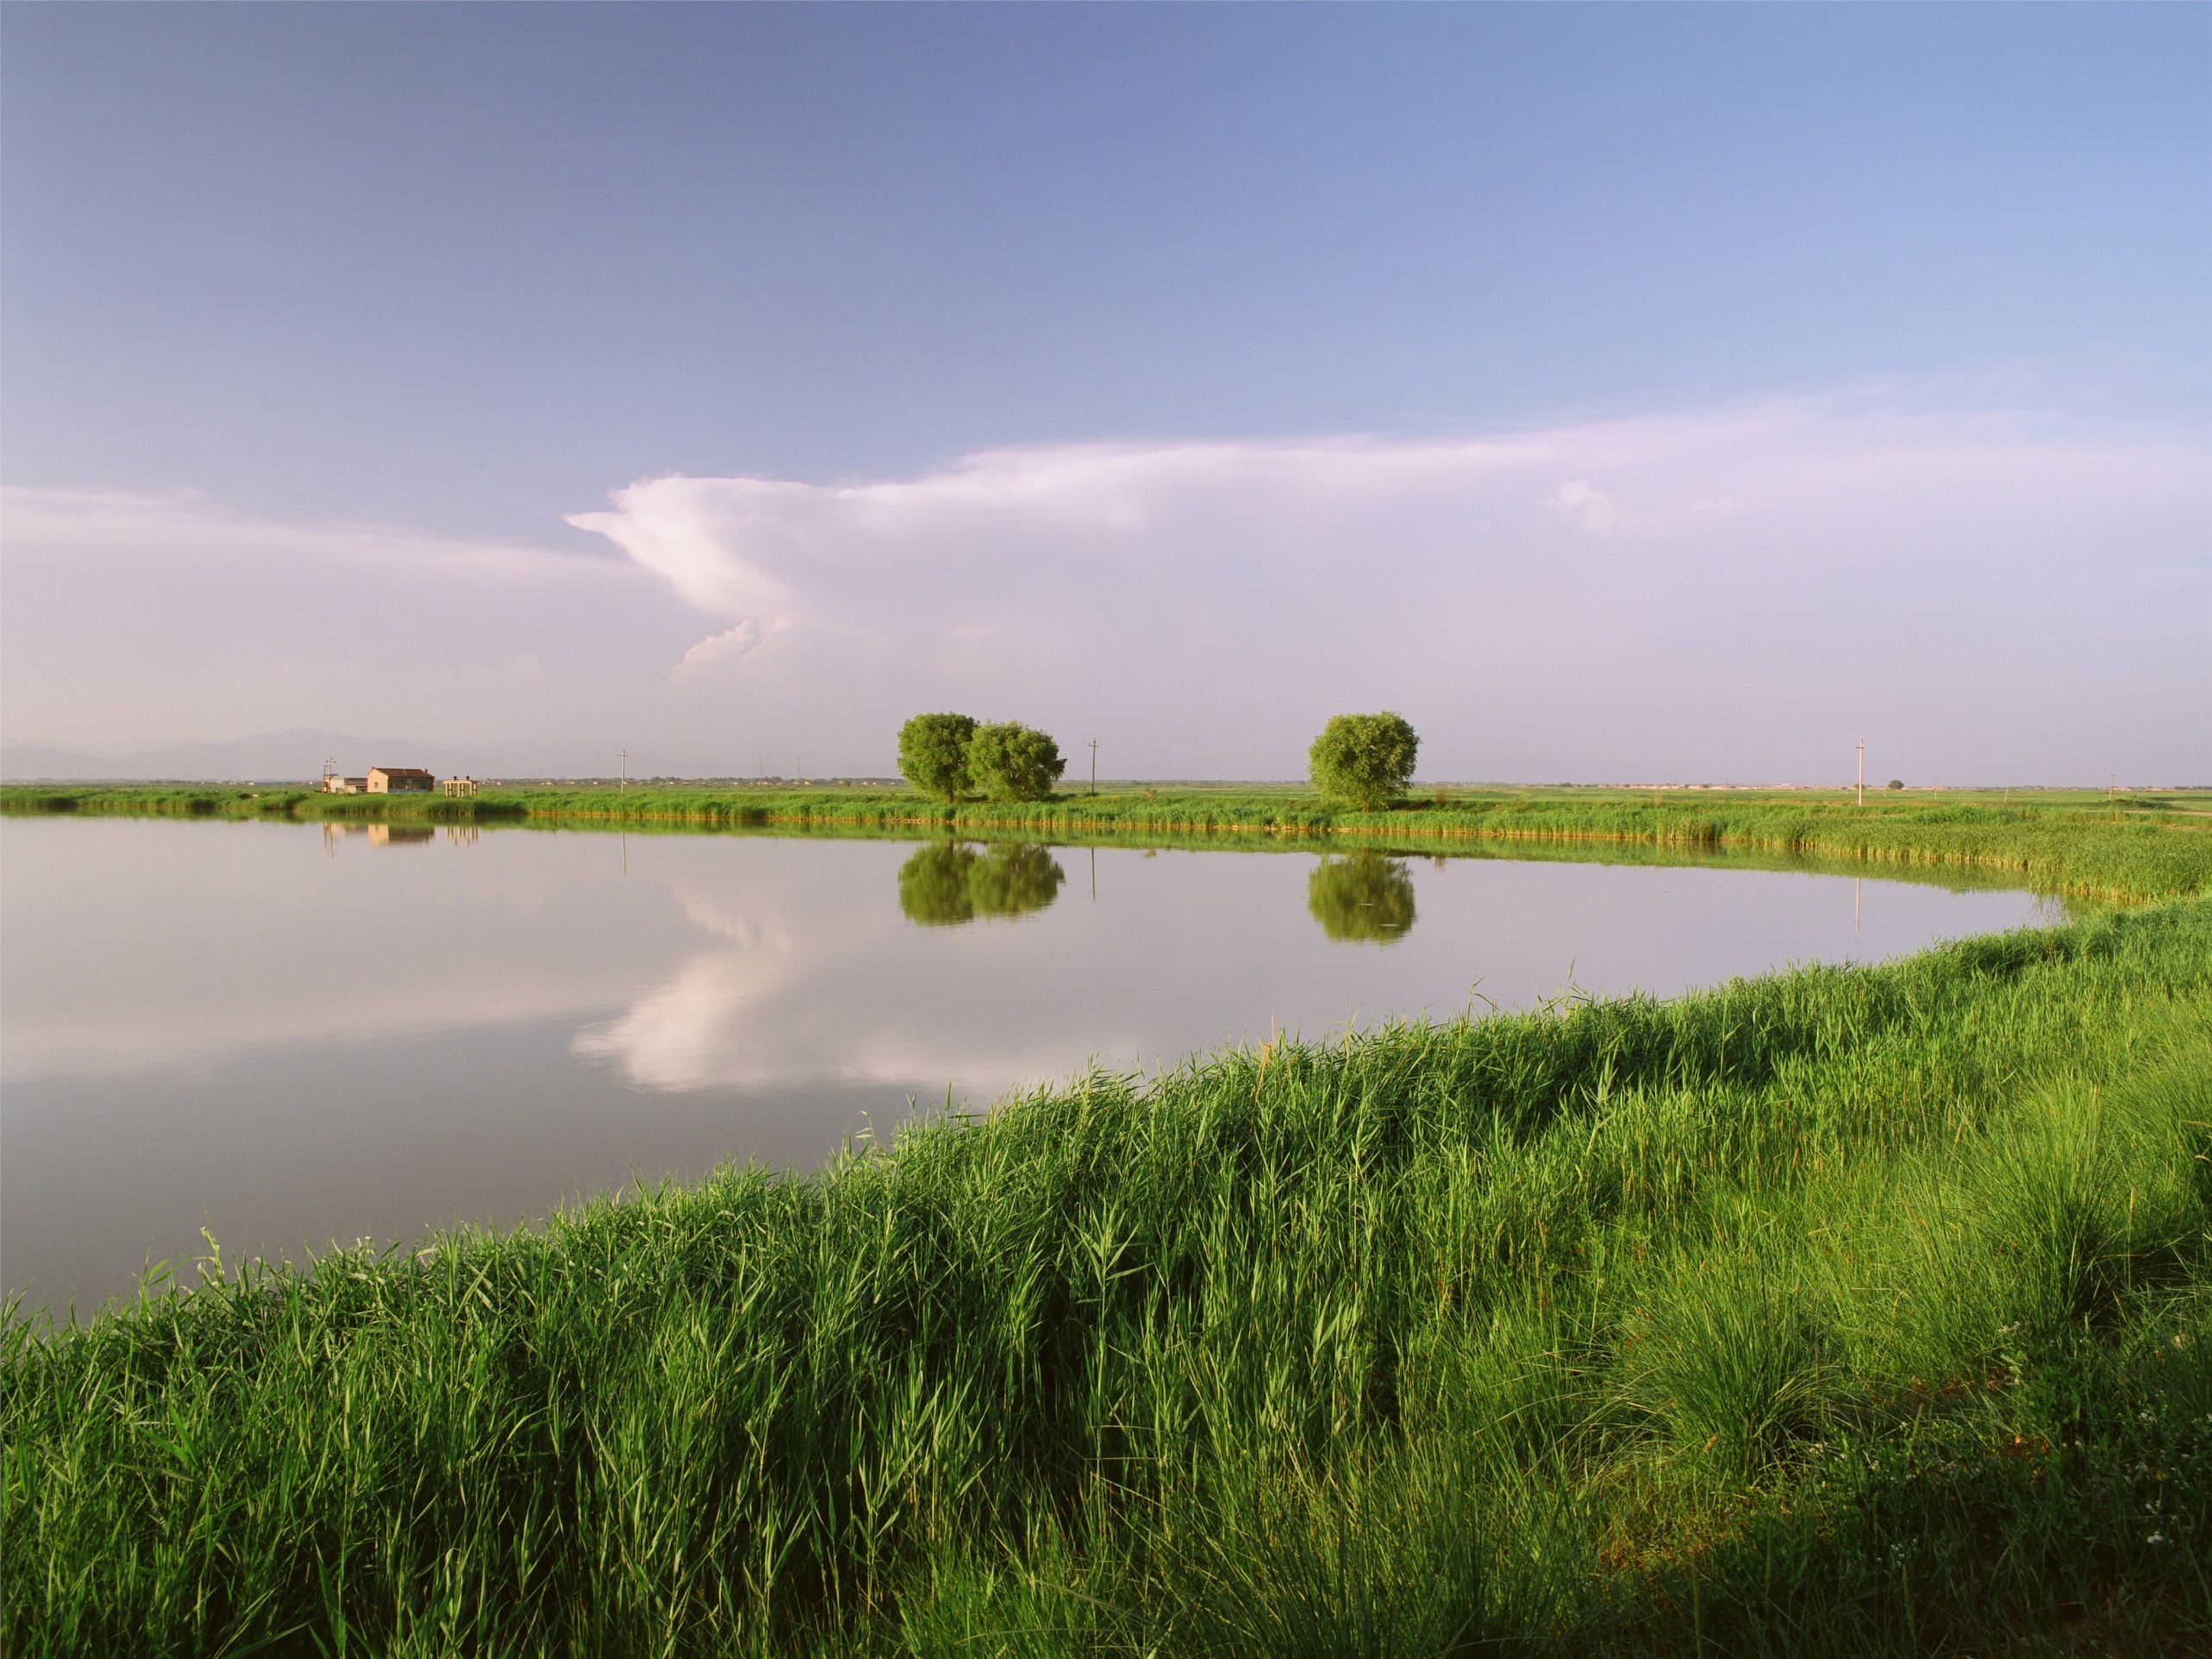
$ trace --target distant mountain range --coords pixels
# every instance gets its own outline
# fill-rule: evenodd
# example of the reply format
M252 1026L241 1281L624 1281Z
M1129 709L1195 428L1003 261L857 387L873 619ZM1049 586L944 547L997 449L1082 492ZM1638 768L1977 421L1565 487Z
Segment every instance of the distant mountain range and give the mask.
M441 774L488 771L484 756L465 754L402 738L370 738L326 730L297 729L253 735L225 741L167 744L115 754L98 754L37 743L0 742L0 779L9 782L42 780L291 780L319 778L326 758L334 759L342 773L358 775L372 765L420 766Z

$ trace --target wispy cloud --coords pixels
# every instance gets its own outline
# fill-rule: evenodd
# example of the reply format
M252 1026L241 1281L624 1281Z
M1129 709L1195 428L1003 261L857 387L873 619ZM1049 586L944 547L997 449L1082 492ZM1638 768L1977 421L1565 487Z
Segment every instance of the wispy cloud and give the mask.
M1605 491L1588 479L1576 479L1564 481L1547 499L1547 504L1574 520L1584 529L1598 534L1609 534L1633 523Z
M5 717L9 736L111 749L298 726L404 733L474 752L554 749L569 729L598 737L609 697L628 685L658 682L697 629L688 610L654 578L624 558L431 535L400 528L278 521L242 514L185 492L159 496L11 487L0 492Z

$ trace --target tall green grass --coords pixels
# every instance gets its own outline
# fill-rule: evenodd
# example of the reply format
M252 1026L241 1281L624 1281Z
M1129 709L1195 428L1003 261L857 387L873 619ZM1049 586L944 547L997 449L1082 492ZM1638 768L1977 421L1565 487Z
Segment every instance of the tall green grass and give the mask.
M1936 802L1878 792L1861 807L1845 796L1709 792L1436 790L1379 813L1359 813L1296 787L1118 790L1034 802L943 804L902 788L852 786L791 791L757 787L507 788L463 799L402 796L326 796L291 788L257 792L213 786L0 787L0 811L292 817L711 830L780 828L815 832L1011 834L1026 840L1122 837L1137 841L1334 837L1361 843L1641 847L1700 855L1728 851L1878 863L1891 872L1978 870L2042 889L2127 900L2212 892L2212 815L2165 797L2108 801L2085 792L2025 799Z
M0 814L20 816L84 813L165 817L465 823L520 822L529 814L520 800L488 796L452 798L429 793L332 795L295 784L253 788L216 784L152 784L148 785L12 786L0 787Z
M973 1122L925 1121L807 1180L739 1170L555 1217L541 1230L237 1271L64 1324L11 1319L0 1355L0 1590L10 1653L1221 1655L1987 1652L2058 1631L2121 1649L2212 1637L2205 1527L2211 1477L2212 905L2181 902L1963 943L1878 968L1807 968L1663 1004L1634 998L1222 1053L1150 1080L1096 1074L1008 1101Z

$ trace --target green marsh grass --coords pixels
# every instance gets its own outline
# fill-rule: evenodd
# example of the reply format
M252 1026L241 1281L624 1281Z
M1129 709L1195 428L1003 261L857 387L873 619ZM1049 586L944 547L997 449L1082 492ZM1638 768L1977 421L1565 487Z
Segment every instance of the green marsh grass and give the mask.
M962 1120L926 1119L804 1180L740 1169L559 1214L537 1230L331 1253L302 1271L248 1263L78 1319L9 1318L0 1357L0 1590L10 1653L1205 1655L1989 1653L2046 1638L2120 1652L2212 1638L2205 1525L2211 1492L2212 904L2157 904L1957 944L1883 967L1786 972L1662 1004L1635 997L1222 1052L1149 1080L1092 1074Z
M704 830L745 830L1082 840L1238 844L1326 838L1359 844L1645 848L1693 856L1727 853L1820 858L1881 867L1884 873L1976 871L2041 889L2122 900L2212 892L2212 817L2194 793L2106 799L2086 792L1961 800L1878 791L1860 807L1846 795L1803 792L1437 789L1384 811L1360 814L1296 786L1178 787L1062 794L1045 802L943 804L903 788L858 786L798 789L648 786L623 791L603 786L491 789L473 798L322 795L291 786L258 791L217 786L10 786L0 789L0 811L289 817Z

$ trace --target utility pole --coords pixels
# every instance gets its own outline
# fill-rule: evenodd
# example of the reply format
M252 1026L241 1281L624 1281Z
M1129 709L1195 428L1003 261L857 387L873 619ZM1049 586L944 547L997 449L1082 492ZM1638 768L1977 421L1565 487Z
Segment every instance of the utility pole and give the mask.
M1864 801L1864 740L1863 736L1857 742L1858 758L1857 804L1863 808Z
M1097 739L1090 740L1089 745L1091 754L1090 793L1095 796L1097 792L1097 753L1098 746Z
M620 750L621 773L618 792L625 792L627 786L627 748Z

